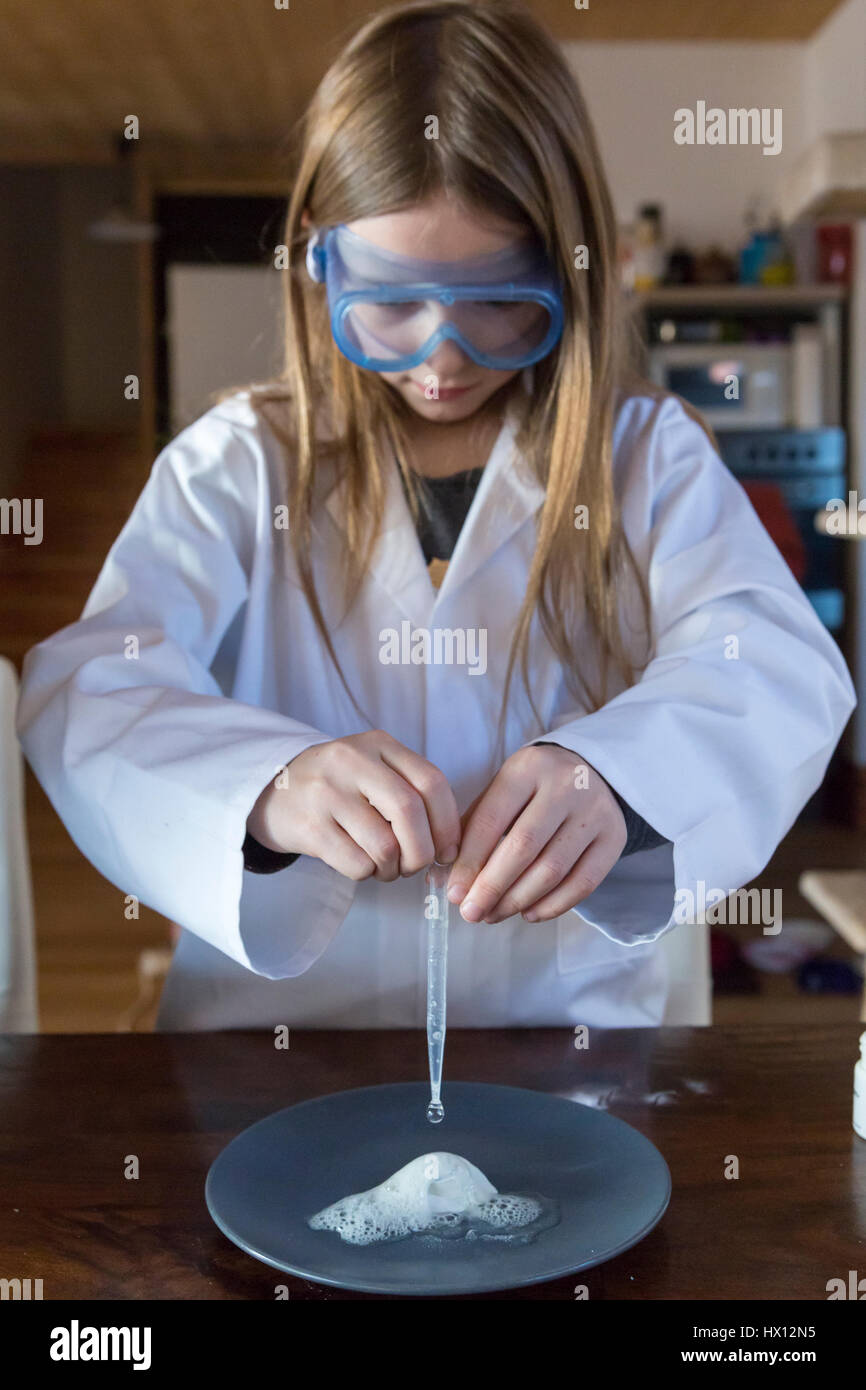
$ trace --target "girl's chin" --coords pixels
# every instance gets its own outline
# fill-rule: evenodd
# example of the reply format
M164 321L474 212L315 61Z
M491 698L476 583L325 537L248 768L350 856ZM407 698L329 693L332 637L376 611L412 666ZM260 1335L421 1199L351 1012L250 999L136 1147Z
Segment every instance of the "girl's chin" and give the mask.
M477 414L480 408L479 404L469 401L456 401L448 402L426 401L422 399L420 402L411 402L411 409L414 414L430 422L452 423L466 419Z

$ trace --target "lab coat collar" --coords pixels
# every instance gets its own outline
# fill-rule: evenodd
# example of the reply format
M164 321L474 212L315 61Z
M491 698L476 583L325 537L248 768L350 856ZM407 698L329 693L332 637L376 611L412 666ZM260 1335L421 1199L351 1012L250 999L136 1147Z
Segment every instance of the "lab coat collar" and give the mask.
M449 602L540 507L546 492L530 472L514 438L527 405L525 387L508 404L501 428L495 441L439 591L432 584L395 461L388 470L382 528L370 565L372 576L392 597L416 626L428 625L434 608ZM337 526L342 530L347 504L347 483L342 479L333 486L324 499L324 505Z

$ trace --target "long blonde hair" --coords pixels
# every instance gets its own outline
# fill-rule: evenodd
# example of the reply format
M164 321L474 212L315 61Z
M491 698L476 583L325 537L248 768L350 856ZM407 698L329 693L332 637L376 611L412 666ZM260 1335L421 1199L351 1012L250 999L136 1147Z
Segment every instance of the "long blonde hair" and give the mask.
M288 460L289 540L307 600L344 686L354 700L327 631L312 571L311 536L316 478L325 457L336 458L346 486L345 596L347 609L367 567L381 524L389 461L380 455L383 433L411 487L403 424L405 404L388 384L341 357L330 336L324 290L306 277L307 209L313 225L329 226L406 208L441 190L470 209L482 209L534 230L563 284L565 327L557 349L534 367L534 390L515 441L545 492L524 602L515 620L498 731L502 738L507 698L517 662L535 715L527 655L531 622L536 611L574 697L592 710L604 703L612 667L629 686L639 677L622 640L616 602L617 581L630 566L639 592L649 654L652 620L646 588L624 536L614 491L612 433L618 403L638 381L618 271L615 216L590 119L579 88L557 44L521 5L511 0L424 0L379 12L361 28L327 71L306 113L284 234L290 264L285 276L286 357L280 378L253 389L253 402L281 440ZM592 688L579 669L573 638L580 615L588 619L597 642L599 686ZM317 438L316 419L326 408L333 440ZM575 508L588 507L589 527L575 530ZM438 139L425 139L425 121L438 117ZM588 269L575 269L576 247L586 247Z

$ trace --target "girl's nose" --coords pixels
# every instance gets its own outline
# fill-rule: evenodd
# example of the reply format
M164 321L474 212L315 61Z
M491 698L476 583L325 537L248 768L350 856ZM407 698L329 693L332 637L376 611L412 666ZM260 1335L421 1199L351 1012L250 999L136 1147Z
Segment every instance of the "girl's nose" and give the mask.
M459 344L452 339L446 338L438 343L424 364L435 374L446 382L462 373L466 363L470 360Z

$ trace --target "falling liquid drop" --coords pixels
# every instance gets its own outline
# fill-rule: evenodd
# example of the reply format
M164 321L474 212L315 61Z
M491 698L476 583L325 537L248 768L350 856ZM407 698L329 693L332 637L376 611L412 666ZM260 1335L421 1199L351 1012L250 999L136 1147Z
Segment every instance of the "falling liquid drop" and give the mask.
M426 1118L432 1124L439 1124L444 1118L444 1108L441 1102L435 1101L431 1101L428 1105L426 1113Z

